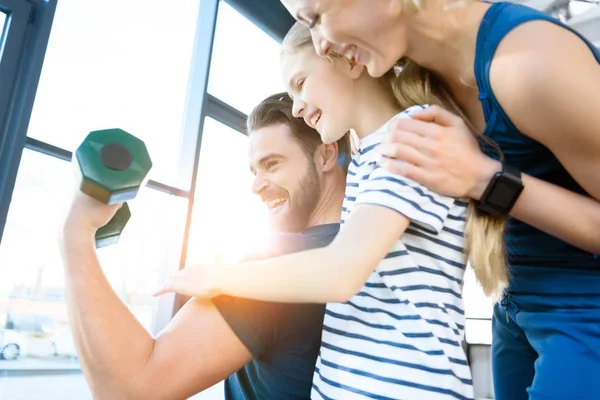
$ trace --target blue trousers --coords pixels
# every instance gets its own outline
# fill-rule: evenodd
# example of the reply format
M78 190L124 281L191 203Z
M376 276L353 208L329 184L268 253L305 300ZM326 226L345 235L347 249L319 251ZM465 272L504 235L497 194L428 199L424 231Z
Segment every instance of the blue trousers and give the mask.
M508 293L501 302L495 305L493 318L492 363L495 400L519 400L523 399L540 400L585 400L600 399L600 295L541 295Z

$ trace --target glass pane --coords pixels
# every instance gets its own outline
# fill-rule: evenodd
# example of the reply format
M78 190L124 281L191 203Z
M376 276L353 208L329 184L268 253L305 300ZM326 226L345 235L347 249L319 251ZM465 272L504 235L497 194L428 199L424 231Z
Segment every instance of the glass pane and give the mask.
M8 360L0 360L0 397L14 399L48 398L73 399L92 398L81 376L57 376L58 369L64 372L80 370L72 338L67 322L67 311L64 296L64 274L56 238L58 228L74 187L73 170L69 163L25 149L23 155L0 249L0 338L5 349L9 346ZM162 267L179 262L188 200L171 196L144 188L130 204L132 216L117 245L99 249L98 253L103 269L115 291L146 328L152 332L157 299L150 295L164 279Z
M251 193L253 177L249 169L248 156L248 137L210 118L205 118L194 208L187 259L188 263L212 262L216 259L227 261L237 260L259 243L268 229L266 218L266 208L258 197Z
M150 174L151 179L167 183L174 182L178 167L180 140L194 41L199 0L179 0L166 3L162 0L139 1L135 0L61 0L58 4L28 132L29 136L72 151L91 130L119 127L145 140L153 159L154 167Z
M281 80L279 57L280 47L279 43L226 3L221 1L218 14L208 86L208 92L237 109L247 114L262 100L271 94L285 90Z

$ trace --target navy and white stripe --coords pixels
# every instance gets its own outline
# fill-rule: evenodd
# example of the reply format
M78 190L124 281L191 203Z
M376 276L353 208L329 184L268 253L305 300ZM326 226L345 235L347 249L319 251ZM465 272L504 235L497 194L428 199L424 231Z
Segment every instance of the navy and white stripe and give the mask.
M374 150L385 131L384 127L360 141L360 153L354 156L349 168L342 218L342 224L356 204L373 204L393 209L411 220L407 230L373 272L360 292L345 303L331 303L327 305L321 347L313 382L312 399L472 399L473 393L470 371L461 344L464 337L464 311L461 292L466 261L463 251L463 236L467 203L432 192L415 182L389 172L378 165L379 154ZM414 107L396 116L402 118L410 118L410 113L422 107Z

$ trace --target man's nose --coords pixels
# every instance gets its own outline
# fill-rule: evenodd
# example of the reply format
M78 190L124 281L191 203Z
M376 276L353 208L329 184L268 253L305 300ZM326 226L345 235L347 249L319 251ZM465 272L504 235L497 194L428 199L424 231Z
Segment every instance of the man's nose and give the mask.
M254 194L259 195L268 185L268 181L260 176L260 174L257 174L253 182L252 187L252 191Z

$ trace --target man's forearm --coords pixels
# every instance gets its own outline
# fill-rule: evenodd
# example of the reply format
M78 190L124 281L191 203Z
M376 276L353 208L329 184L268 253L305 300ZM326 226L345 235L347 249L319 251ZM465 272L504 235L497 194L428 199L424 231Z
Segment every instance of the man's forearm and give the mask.
M70 323L82 367L94 395L100 398L127 398L136 391L135 373L141 371L150 358L154 345L154 339L139 322L114 292L102 271L96 254L93 235L78 235L66 227L61 240L61 253L65 266L66 296Z

